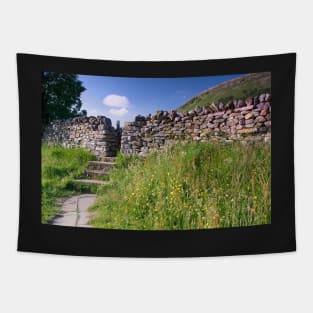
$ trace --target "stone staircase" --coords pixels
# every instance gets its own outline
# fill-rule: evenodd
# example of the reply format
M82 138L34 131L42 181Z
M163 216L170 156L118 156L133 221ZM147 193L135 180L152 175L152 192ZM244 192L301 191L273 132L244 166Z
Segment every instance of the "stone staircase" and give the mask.
M87 169L84 172L84 178L74 180L74 183L93 184L100 185L109 184L109 179L108 181L109 173L110 168L115 165L116 157L103 157L102 160L98 161L89 161ZM104 180L100 178L104 178L107 177L107 180Z

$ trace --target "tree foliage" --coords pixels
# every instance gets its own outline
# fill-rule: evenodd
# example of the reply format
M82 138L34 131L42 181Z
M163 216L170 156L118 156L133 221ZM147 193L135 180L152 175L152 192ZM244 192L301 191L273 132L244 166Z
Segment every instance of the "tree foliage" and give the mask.
M42 76L42 122L44 125L55 119L65 119L80 115L85 115L88 113L84 110L80 111L82 104L80 97L81 94L85 89L81 82L76 74L70 74L50 72L44 72Z

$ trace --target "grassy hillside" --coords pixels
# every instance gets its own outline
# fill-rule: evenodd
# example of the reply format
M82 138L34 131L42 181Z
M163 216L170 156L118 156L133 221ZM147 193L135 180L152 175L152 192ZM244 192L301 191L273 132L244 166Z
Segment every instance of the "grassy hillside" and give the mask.
M46 223L58 212L57 203L56 204L57 198L65 196L74 193L71 181L77 176L80 175L85 168L89 160L94 160L95 156L88 152L82 149L67 149L60 147L55 147L43 145L42 150L42 223Z
M203 107L212 103L226 102L233 99L242 99L255 96L265 92L270 92L271 86L271 79L270 72L264 72L260 73L255 73L249 74L243 77L237 78L223 83L210 88L197 95L178 108L178 111L185 111L193 109L197 106Z
M271 222L271 201L270 146L262 144L248 145L243 145L236 143L229 145L218 145L210 143L191 143L186 145L177 145L157 154L151 154L144 158L125 158L120 156L117 162L117 166L111 170L110 175L113 185L101 187L98 191L99 198L92 210L96 211L96 216L91 222L95 227L112 229L163 230L192 229L211 228L265 224Z

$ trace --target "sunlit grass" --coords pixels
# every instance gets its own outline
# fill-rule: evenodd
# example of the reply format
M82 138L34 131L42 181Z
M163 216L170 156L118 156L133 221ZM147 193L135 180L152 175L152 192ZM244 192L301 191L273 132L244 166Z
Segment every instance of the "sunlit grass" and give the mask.
M161 153L152 154L143 159L136 157L130 158L118 157L117 166L110 171L111 186L105 186L99 189L99 198L96 204L92 209L97 213L92 223L95 227L115 229L154 230L166 230L195 229L244 226L271 223L271 157L270 146L266 144L243 145L239 143L224 145L205 143L190 143L186 145L178 145L167 149Z

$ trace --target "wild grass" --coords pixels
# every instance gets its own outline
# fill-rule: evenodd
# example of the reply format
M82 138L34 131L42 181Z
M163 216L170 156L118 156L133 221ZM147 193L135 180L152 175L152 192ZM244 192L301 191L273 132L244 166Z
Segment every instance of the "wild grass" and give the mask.
M86 188L83 186L74 186L72 182L74 178L80 175L86 167L89 160L93 160L96 158L90 153L82 149L68 149L57 146L52 146L42 145L42 163L41 165L42 169L41 173L42 197L42 205L41 209L42 215L42 223L48 223L51 219L58 211L57 199L64 196L67 196L76 192L80 189Z
M118 156L117 165L110 172L111 185L98 188L99 198L92 210L96 212L95 218L91 222L94 227L114 229L149 230L170 230L199 229L267 224L271 223L271 157L270 144L253 144L245 145L238 143L224 145L208 143L189 143L184 145L180 144L167 149L161 153L152 154L144 158Z

